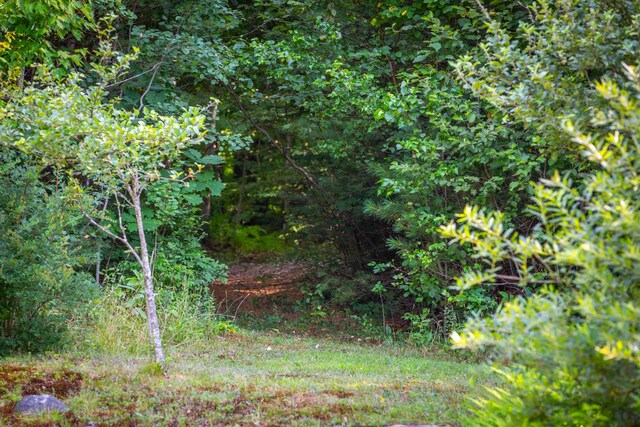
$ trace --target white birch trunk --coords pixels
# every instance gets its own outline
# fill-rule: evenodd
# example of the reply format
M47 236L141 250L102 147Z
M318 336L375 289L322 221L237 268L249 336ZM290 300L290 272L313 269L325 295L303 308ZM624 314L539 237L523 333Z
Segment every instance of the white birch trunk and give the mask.
M143 273L145 291L147 316L149 333L154 345L156 362L159 363L164 372L166 363L162 345L159 324L156 306L152 271L150 263L149 254L142 219L141 202L140 198L141 192L139 187L138 176L132 178L132 188L131 195L137 224L139 233L140 245L140 262Z

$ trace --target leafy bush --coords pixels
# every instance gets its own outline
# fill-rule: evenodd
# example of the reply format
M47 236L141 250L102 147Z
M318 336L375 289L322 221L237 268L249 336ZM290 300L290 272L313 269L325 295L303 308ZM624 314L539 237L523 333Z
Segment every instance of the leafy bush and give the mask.
M507 113L504 124L510 124L514 117L543 132L537 134L531 144L541 148L554 147L548 153L553 166L564 150L574 148L561 135L564 121L588 119L589 111L597 101L592 82L605 77L620 84L625 82L623 63L635 63L638 59L640 2L625 0L539 0L530 2L526 10L528 17L518 21L518 25L500 18L497 4L483 10L487 23L487 35L479 50L458 60L456 65L459 75L475 93ZM576 164L554 165L576 169ZM576 156L574 162L581 160Z
M522 286L537 284L546 286L542 291L527 299L519 298L507 303L496 315L484 321L477 317L470 321L462 334L452 336L459 347L486 346L493 349L495 355L514 361L509 367L500 369L506 380L505 386L473 399L473 425L500 426L526 425L627 426L640 425L640 271L637 267L640 257L640 79L637 68L625 67L629 78L628 91L607 80L595 85L601 102L608 104L608 109L594 109L590 125L594 134L584 134L569 122L566 129L574 144L597 169L577 185L557 174L535 186L532 211L541 221L531 235L521 235L504 225L504 216L500 213L487 214L479 209L468 207L460 217L461 227L450 223L442 232L456 241L472 244L487 267L484 272L469 272L458 281L463 289L485 282L498 283L506 279L500 275L501 266L508 262L518 267L517 285Z
M23 67L36 63L52 64L56 63L56 73L62 74L73 65L79 65L87 50L81 49L75 49L75 45L80 41L84 33L95 29L92 7L92 2L79 2L74 1L62 2L51 0L27 1L5 0L0 8L0 32L2 36L0 40L0 74L5 82L5 77L26 72Z
M227 269L225 265L216 260L209 257L202 249L196 238L187 240L165 239L155 261L154 268L154 273L160 289L170 292L181 292L199 294L210 294L209 286L216 281L226 280Z
M185 239L181 240L164 238L161 246L158 247L154 265L154 276L157 292L162 299L169 301L178 297L183 294L187 294L194 298L206 299L211 298L210 286L213 282L226 280L226 266L208 256L203 251L196 239ZM140 277L135 262L128 260L118 262L115 267L109 269L103 279L103 285L109 289L116 287L123 289L129 289L135 294ZM198 306L193 308L198 311Z
M385 285L381 282L374 286L373 292L385 294L388 308L391 315L402 312L402 319L408 322L410 341L420 344L425 344L437 341L444 341L450 332L463 326L467 318L471 315L487 315L493 313L498 306L498 300L510 299L511 295L502 290L479 287L459 292L452 292L430 276L427 271L411 270L396 267L391 263L372 263L373 270L377 275L385 272L393 274L385 280L390 286ZM418 258L420 250L416 250L414 254L405 251L406 260ZM406 303L411 300L415 301L411 306ZM423 307L419 312L416 307ZM458 253L463 252L458 249Z
M78 228L81 224L79 216L68 208L57 192L56 185L44 185L39 177L47 172L32 164L26 156L18 154L9 148L0 146L0 238L0 355L15 351L26 351L35 352L45 350L61 343L65 336L66 324L69 318L82 312L97 292L97 286L90 276L82 273L82 266L91 259L79 254L91 250L80 241Z

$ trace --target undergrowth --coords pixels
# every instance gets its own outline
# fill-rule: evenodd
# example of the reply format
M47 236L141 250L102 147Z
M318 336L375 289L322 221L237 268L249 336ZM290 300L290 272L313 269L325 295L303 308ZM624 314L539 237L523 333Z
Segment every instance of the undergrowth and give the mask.
M79 337L70 345L78 350L115 355L143 356L150 354L151 350L148 334L146 315L143 309L143 300L139 294L130 294L117 288L105 292L102 298L96 301L96 305L85 317L73 319L69 324L73 336ZM173 294L160 292L158 312L162 336L166 347L174 350L183 348L196 349L205 346L213 338L220 335L240 333L238 327L229 319L215 314L215 306L212 297L203 303L199 296L187 293Z

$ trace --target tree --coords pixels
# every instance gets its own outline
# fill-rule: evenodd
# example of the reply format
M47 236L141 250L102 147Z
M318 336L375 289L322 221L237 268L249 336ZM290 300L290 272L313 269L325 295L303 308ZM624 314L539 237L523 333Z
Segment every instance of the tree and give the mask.
M5 118L0 126L0 137L30 154L38 156L44 163L68 172L67 199L80 209L90 223L124 246L140 266L144 282L148 328L154 346L156 362L164 369L165 361L157 314L151 256L145 230L146 226L142 208L144 193L151 185L168 180L178 182L186 186L194 179L195 170L174 170L174 163L188 147L202 140L204 119L197 109L190 109L177 118L161 116L152 111L144 110L142 115L116 108L115 101L104 102L105 91L102 86L86 88L81 85L83 76L76 74L63 81L47 79L20 91L9 92L4 98L9 100L0 107L0 112ZM135 218L135 227L127 228L123 223L124 210L128 207L132 208ZM107 206L110 202L115 204L115 218L108 217ZM218 192L222 186L216 186Z

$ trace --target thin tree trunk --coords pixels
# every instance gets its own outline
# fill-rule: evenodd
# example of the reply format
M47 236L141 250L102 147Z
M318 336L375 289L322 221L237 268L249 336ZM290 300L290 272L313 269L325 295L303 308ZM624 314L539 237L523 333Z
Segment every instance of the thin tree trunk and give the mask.
M138 177L134 176L132 179L131 195L137 224L139 233L140 245L140 262L143 272L145 291L147 316L149 333L154 345L156 362L160 364L162 370L164 371L166 363L163 351L156 305L152 271L150 263L148 250L142 218L141 203L140 197L141 193L139 186Z
M243 155L243 163L242 174L239 192L239 197L236 210L236 215L235 220L236 224L240 224L244 206L244 199L246 182L247 160L247 155L245 152Z
M96 285L100 287L100 277L101 257L101 245L98 245L97 258L95 269L95 277Z
M201 207L202 218L208 223L211 217L211 192L212 191L208 190ZM218 101L216 100L210 105L211 115L211 129L214 133L216 128L217 115ZM214 141L207 146L203 152L203 156L218 154L219 146L218 142ZM205 170L213 169L214 165L205 165Z

